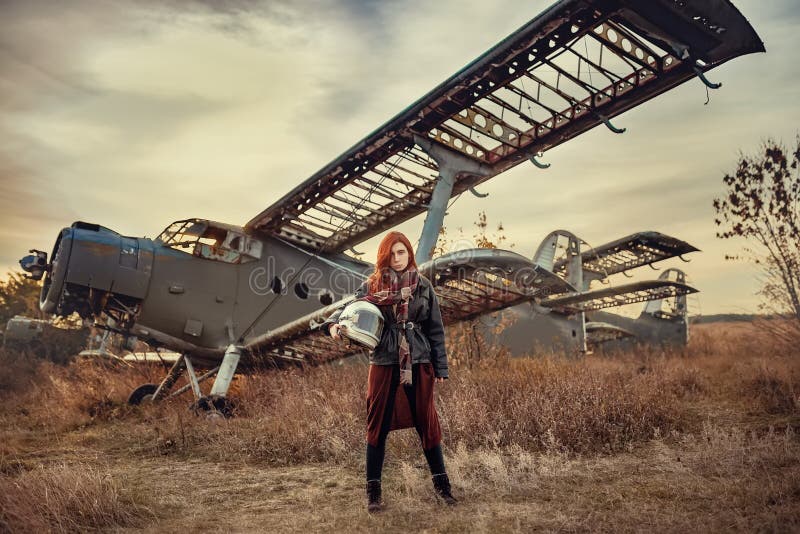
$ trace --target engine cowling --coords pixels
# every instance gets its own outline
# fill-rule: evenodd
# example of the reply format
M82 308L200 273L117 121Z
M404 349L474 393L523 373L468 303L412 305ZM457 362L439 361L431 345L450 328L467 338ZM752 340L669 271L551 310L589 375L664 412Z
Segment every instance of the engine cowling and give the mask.
M153 243L148 239L127 237L99 225L81 222L77 222L61 231L54 245L51 261L46 270L40 300L40 308L45 312L63 316L76 312L82 317L87 318L97 314L111 294L126 303L140 302L147 294L153 262Z

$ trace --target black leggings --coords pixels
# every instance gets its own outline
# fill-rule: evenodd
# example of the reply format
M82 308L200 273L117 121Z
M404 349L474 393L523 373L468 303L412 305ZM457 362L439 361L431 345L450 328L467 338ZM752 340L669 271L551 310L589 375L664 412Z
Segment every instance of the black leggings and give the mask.
M397 389L399 385L400 370L399 366L393 366L392 380L389 394L379 435L377 446L373 446L368 443L366 453L366 480L380 480L384 461L386 442L391 426ZM423 435L423 430L417 422L416 413L416 398L413 385L418 383L419 378L418 365L413 365L412 370L412 385L404 385L406 396L408 400L411 415L414 426L421 440ZM445 474L445 469L441 444L423 451L432 475Z

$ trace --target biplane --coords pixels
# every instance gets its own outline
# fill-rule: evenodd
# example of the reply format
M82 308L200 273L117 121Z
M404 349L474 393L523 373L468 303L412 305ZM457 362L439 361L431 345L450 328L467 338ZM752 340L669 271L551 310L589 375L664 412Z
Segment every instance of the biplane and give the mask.
M591 247L569 231L559 230L548 235L538 248L533 258L536 264L549 270L570 284L575 290L518 305L487 317L475 325L489 343L504 347L513 355L528 354L537 349L584 353L602 345L640 343L664 345L686 345L689 334L687 296L698 291L688 285L685 273L677 268L666 269L655 279L611 285L610 279L617 275L632 277L631 272L645 266L655 269L654 263L677 257L685 261L684 255L698 251L694 246L670 236L655 232L639 232L596 247ZM637 318L631 318L608 311L614 308L641 302L645 305Z
M689 304L687 295L677 295L672 297L660 298L645 302L639 315L633 318L604 311L588 313L586 326L587 332L587 342L590 349L612 350L633 345L651 345L659 348L687 346L690 336ZM684 270L672 267L661 272L658 279L672 281L682 284L690 283Z
M123 236L101 225L77 222L59 232L51 255L36 249L20 263L31 276L43 280L40 304L43 311L63 315L76 313L105 329L181 353L161 384L144 384L131 395L131 402L166 397L184 369L197 399L224 400L235 372L260 361L317 363L343 357L354 350L316 332L314 327L350 296L372 266L347 253L356 245L424 212L425 220L416 253L422 272L434 282L446 322L456 322L530 301L565 307L580 305L569 297L577 289L553 272L516 253L498 250L459 251L431 260L449 199L467 190L479 195L476 186L521 163L543 168L542 154L600 125L617 134L623 131L611 122L616 116L692 79L716 89L705 73L740 55L765 51L759 36L729 0L560 0L416 101L240 227L194 218L173 223L154 239ZM203 395L198 382L214 378L209 395ZM651 297L664 288L642 288ZM195 367L209 370L197 377Z

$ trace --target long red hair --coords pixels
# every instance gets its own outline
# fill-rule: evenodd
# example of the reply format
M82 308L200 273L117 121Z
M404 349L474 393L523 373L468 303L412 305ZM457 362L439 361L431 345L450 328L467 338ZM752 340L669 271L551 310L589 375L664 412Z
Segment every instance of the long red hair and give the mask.
M405 246L408 252L409 260L407 268L417 268L414 251L410 241L403 233L396 231L391 231L385 235L379 245L377 253L377 259L374 272L369 276L369 284L370 292L377 292L383 289L384 274L386 274L391 267L391 250L394 245L399 242Z

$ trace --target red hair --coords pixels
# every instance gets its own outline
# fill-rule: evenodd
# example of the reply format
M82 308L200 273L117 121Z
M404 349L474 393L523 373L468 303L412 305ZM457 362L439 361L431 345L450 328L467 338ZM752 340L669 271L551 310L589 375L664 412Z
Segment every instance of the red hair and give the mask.
M408 252L409 260L407 268L417 268L414 252L414 250L409 240L403 233L396 231L391 231L385 235L378 247L375 270L369 277L369 284L370 292L377 292L382 289L383 275L387 273L390 268L391 256L391 250L394 245L399 242L403 244Z

